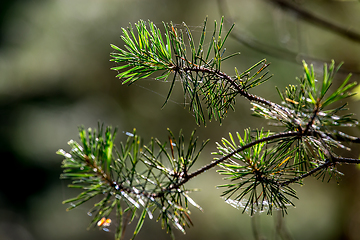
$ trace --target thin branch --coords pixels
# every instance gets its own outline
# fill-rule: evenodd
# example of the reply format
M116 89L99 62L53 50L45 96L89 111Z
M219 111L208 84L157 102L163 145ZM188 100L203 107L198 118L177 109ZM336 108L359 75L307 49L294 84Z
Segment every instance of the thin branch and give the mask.
M354 164L358 164L360 163L360 159L348 158L340 157L336 157L335 160L336 163L343 163Z
M209 164L202 167L190 174L188 174L186 178L183 178L183 180L176 184L171 186L171 187L163 190L170 191L177 188L181 186L187 182L191 179L201 174L223 162L231 157L236 154L246 149L263 142L268 142L277 139L295 136L302 137L302 136L313 135L314 133L309 131L305 132L293 131L288 132L280 133L269 136L252 142L243 146L223 157L217 160L213 161ZM305 178L315 173L324 168L326 168L332 165L337 165L335 164L339 163L360 164L360 159L347 158L339 157L332 157L331 161L328 160L323 164L302 175L281 183L277 183L281 186L284 186L297 181L301 179ZM152 196L155 197L163 193L157 193Z
M320 59L315 57L312 57L304 53L290 51L284 48L278 48L274 46L265 44L250 36L246 32L242 31L235 27L234 27L230 34L232 38L246 46L258 52L283 60L301 64L302 60L310 61L319 65L323 65L325 63L329 63L329 60ZM217 0L218 3L220 14L226 16L227 21L224 22L226 27L229 28L235 20L228 8L226 0ZM340 69L339 68L339 72L346 73L352 72L354 74L360 74L359 69L347 69L344 67Z
M86 154L85 156L85 160L88 165L92 170L93 168L93 172L101 178L104 182L112 188L117 191L124 191L128 193L134 193L134 191L130 188L128 188L112 180L109 176L109 174L105 173L105 171L100 167L96 164L96 162L90 160L90 159Z
M323 133L327 136L337 141L347 142L356 143L360 143L360 138L358 137L356 137L344 134L345 133L336 132L335 135L327 133Z
M238 28L234 27L230 34L231 37L248 47L261 53L285 60L286 61L299 62L300 58L313 59L308 56L294 52L281 48L274 47L263 43L254 38L250 37L246 32L240 31ZM231 23L235 22L235 20L229 11L226 0L217 0L218 4L221 15L226 16L227 21L225 21L225 26L227 26Z
M354 41L359 42L360 42L360 34L348 28L349 27L342 26L329 20L320 17L300 7L285 0L266 0L276 5L282 9L284 9L292 12L296 14L296 18L297 17L309 23L331 31L337 34Z
M283 182L278 184L281 186L284 186L289 185L289 184L305 178L323 169L335 164L335 163L328 160L323 164L315 168L304 174L299 176Z
M243 146L223 157L217 160L215 160L208 164L200 168L194 172L190 174L180 182L174 185L173 185L169 188L165 189L165 191L171 191L172 189L176 189L181 186L183 185L191 179L201 174L223 162L231 157L237 153L238 153L246 149L263 142L267 142L273 140L281 138L296 136L299 136L300 133L297 131L290 131L288 132L280 133L272 135L271 136L260 139L257 140Z
M229 82L234 89L236 89L239 94L244 97L248 99L249 101L258 102L270 107L274 107L276 106L282 109L282 107L265 99L255 95L249 93L243 89L237 84L235 82L230 76L223 72L216 70L214 70L200 66L196 66L192 67L185 67L181 69L182 71L187 72L192 72L190 71L197 72L201 72L216 75L221 79L223 79ZM180 70L180 68L177 69Z
M333 157L331 160L329 159L323 164L319 166L304 174L284 182L278 184L281 186L289 185L289 184L305 178L325 168L335 165L339 163L360 164L360 159L347 158L339 157Z
M312 118L311 118L306 126L305 131L304 129L304 134L308 134L306 133L308 132L310 128L313 124L318 113L320 109L319 105L318 107L319 103L320 102L317 102L315 107L313 111Z

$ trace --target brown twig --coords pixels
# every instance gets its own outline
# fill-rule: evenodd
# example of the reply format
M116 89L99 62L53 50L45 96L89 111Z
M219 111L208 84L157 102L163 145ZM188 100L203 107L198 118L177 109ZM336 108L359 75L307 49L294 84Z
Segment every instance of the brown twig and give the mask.
M313 62L314 64L323 65L324 63L328 63L331 61L310 56L306 54L294 51L291 51L284 48L280 48L261 42L254 38L249 36L246 32L242 31L235 27L229 35L237 41L250 48L263 54L265 54L282 60L301 64L301 61L304 60ZM225 26L229 29L229 24L235 23L235 20L227 7L226 0L217 0L218 4L221 15L226 16L227 21L225 21ZM360 74L359 69L347 69L344 67L338 70L340 72L348 74L350 72L354 74Z
M263 142L268 142L273 140L287 137L298 136L300 132L296 131L289 131L291 132L287 132L275 134L252 142L241 147L234 151L219 159L215 160L208 164L191 173L185 178L177 184L173 185L169 188L165 189L165 191L170 191L179 187L183 185L191 179L203 173L230 158L237 153L238 153L253 146Z
M315 25L333 32L344 37L357 42L360 42L360 34L346 27L331 21L327 19L322 18L290 2L285 0L266 0L285 10L295 13L297 17L311 24Z
M287 181L285 181L279 184L280 186L284 186L289 185L289 184L305 178L325 168L336 165L336 164L341 163L359 164L360 163L360 159L347 158L339 157L334 157L330 160L331 159L326 160L324 164L322 164L315 168L304 174L294 178Z

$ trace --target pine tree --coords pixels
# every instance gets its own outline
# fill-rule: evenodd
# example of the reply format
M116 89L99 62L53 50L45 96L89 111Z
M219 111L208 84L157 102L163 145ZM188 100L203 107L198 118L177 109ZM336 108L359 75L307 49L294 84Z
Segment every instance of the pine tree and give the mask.
M188 141L180 131L178 137L169 129L169 142L162 142L154 137L146 145L135 130L128 134L127 141L118 145L115 141L116 131L99 123L98 129L79 128L80 142L69 141L71 151L60 150L56 152L65 158L62 163L64 170L61 178L73 181L68 187L81 189L81 194L63 203L72 203L70 210L96 197L102 198L88 211L94 214L90 226L105 228L112 224L116 224L115 239L123 239L125 226L137 217L137 225L133 234L133 239L138 234L146 218L159 220L163 228L170 234L174 227L184 233L192 224L190 217L189 205L202 209L189 195L194 190L186 188L186 183L201 174L212 168L218 167L219 174L223 175L225 183L219 185L223 190L222 196L227 203L251 215L261 211L271 215L275 209L285 215L289 206L294 206L293 200L298 198L293 186L303 184L303 179L312 175L321 180L338 179L343 174L336 169L340 164L359 164L360 160L339 156L337 149L351 150L348 143L360 143L360 138L343 133L343 129L356 127L359 123L348 110L343 100L354 95L351 90L357 83L350 83L350 74L345 78L338 88L334 88L333 83L334 76L340 67L333 62L324 65L322 76L316 76L313 66L303 62L304 76L297 79L297 85L290 85L283 90L277 89L280 99L279 104L251 93L252 89L269 80L267 69L269 65L265 59L258 62L242 73L235 68L234 74L228 74L222 71L221 66L224 61L239 54L226 55L224 45L232 29L223 34L223 19L214 26L213 34L207 39L207 19L205 19L202 32L197 45L190 30L185 23L179 29L172 23L163 23L163 33L153 22L140 20L134 27L123 28L121 37L125 44L124 49L111 44L115 52L111 53L111 60L119 65L111 69L119 72L117 76L126 84L131 84L155 74L157 80L170 81L171 85L165 103L169 100L176 82L180 81L183 88L184 100L193 114L198 125L206 125L207 121L224 119L229 111L234 109L236 100L243 99L248 100L252 106L253 116L265 119L277 127L277 131L262 129L246 129L241 133L237 132L221 139L217 144L214 160L198 169L192 169L208 141L199 143L194 131ZM116 222L109 217L112 212L116 212Z

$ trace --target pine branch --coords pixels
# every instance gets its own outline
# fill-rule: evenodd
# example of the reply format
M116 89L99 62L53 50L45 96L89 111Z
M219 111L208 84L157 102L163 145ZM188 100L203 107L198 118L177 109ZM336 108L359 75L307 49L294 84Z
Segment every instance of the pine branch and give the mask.
M193 201L187 194L193 190L185 188L183 183L176 188L172 187L180 183L197 159L207 142L203 142L197 151L197 138L192 134L187 149L184 143L184 137L181 133L178 140L169 130L171 142L171 154L169 154L164 144L157 140L152 140L148 146L141 146L141 140L135 131L130 135L125 144L121 144L119 149L114 151L115 145L115 132L111 134L111 128L107 128L104 134L103 126L99 126L98 130L89 129L87 133L83 128L79 129L81 145L74 141L70 141L71 151L58 150L58 154L65 157L62 165L64 172L60 177L64 179L70 179L74 182L68 186L70 187L83 189L83 192L74 198L64 201L64 203L73 203L69 210L75 208L96 196L103 196L102 200L97 203L94 208L89 211L94 217L89 227L95 226L104 227L104 222L110 218L112 212L116 211L116 219L119 224L117 230L116 239L120 239L122 234L121 230L123 225L122 218L127 218L125 213L129 212L132 216L130 222L134 219L137 212L141 212L133 238L139 233L147 214L151 220L155 211L159 214L158 218L162 223L162 227L171 232L172 226L185 233L185 228L193 224L189 216L188 203L201 210L200 206ZM167 157L169 166L163 162L162 157Z
M277 89L282 103L271 102L248 91L270 79L264 71L268 66L266 60L262 60L241 73L235 68L234 76L221 71L221 62L235 55L224 56L224 44L231 31L222 38L223 18L218 28L216 22L209 46L205 50L206 20L197 47L190 29L184 24L184 30L175 28L173 24L163 23L164 34L151 22L140 21L135 25L136 33L131 26L123 31L122 39L125 43L124 49L111 45L116 52L111 53L112 60L120 65L112 69L119 72L117 77L130 84L160 72L156 78L165 81L173 75L167 98L164 104L168 101L178 77L182 85L185 99L190 101L190 111L194 112L197 124L206 123L206 118L222 121L229 109L234 109L236 97L241 96L252 104L253 115L264 118L280 128L275 132L245 129L243 136L236 132L236 138L229 132L229 139L223 138L217 145L217 150L214 154L220 157L194 171L192 169L208 140L199 145L193 131L187 144L182 133L177 137L169 130L169 143L163 143L157 139L151 139L150 144L144 145L136 132L128 133L128 139L116 148L115 139L116 131L99 126L97 130L79 128L80 144L73 140L69 141L70 151L59 150L58 154L64 157L62 165L64 172L61 177L72 181L69 187L78 188L83 191L76 197L63 202L72 204L69 210L82 204L97 196L101 198L90 211L94 216L90 226L107 227L113 222L117 223L115 238L121 240L126 225L138 216L138 221L133 234L133 239L139 233L147 216L151 219L157 214L163 228L170 233L174 227L185 234L185 229L193 224L190 218L189 203L200 210L203 210L188 194L194 190L186 188L187 182L217 166L221 168L217 171L229 182L218 186L225 189L221 195L227 203L252 215L256 213L265 211L270 215L275 209L287 214L288 206L294 206L293 200L299 198L291 184L303 184L302 180L313 175L322 180L343 174L336 169L337 165L344 163L359 164L360 160L337 156L336 148L348 149L346 142L358 143L360 138L344 134L339 128L358 126L358 121L350 114L341 114L347 110L343 100L355 95L350 91L357 83L349 83L350 75L335 90L330 90L334 77L340 66L336 67L334 62L324 66L322 81L317 77L312 66L303 62L304 76L298 80L298 85L291 85L282 91ZM116 213L116 222L110 219L112 211Z
M231 30L222 38L223 18L218 31L216 22L210 45L207 50L204 47L207 20L205 18L203 30L198 47L195 48L193 36L185 24L184 25L186 32L185 37L181 29L174 28L173 24L164 24L166 41L163 40L160 30L151 22L149 22L150 30L147 30L147 23L143 21L139 21L136 25L137 29L137 37L131 26L127 30L123 29L124 34L122 37L126 45L127 50L111 45L117 52L111 54L112 60L117 63L127 63L111 69L118 71L125 70L116 76L125 79L123 83L134 82L149 76L157 71L163 71L162 75L156 78L166 81L170 74L174 74L170 89L165 104L170 97L177 77L179 77L183 87L184 95L184 99L189 99L190 103L190 110L194 112L196 120L198 124L207 122L203 108L202 98L205 102L209 120L213 118L220 120L225 117L229 109L232 109L237 95L241 95L250 101L258 102L267 105L275 105L269 101L248 92L248 90L257 86L270 79L265 77L267 73L260 75L269 65L263 60L241 73L235 69L236 75L236 79L221 71L221 63L237 54L234 54L223 57L225 50L223 46ZM250 76L250 72L255 70L259 65L261 67ZM154 50L148 51L148 46L153 46ZM191 47L188 48L184 38ZM155 55L163 52L167 54ZM138 37L141 41L137 42ZM192 56L190 60L188 55Z

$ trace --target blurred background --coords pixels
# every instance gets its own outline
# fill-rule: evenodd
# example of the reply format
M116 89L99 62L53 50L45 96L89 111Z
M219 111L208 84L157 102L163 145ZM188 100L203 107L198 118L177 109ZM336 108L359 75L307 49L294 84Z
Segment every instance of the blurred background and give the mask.
M250 103L238 99L235 112L230 112L221 127L218 122L210 122L207 127L197 127L191 114L182 105L180 85L165 108L161 109L170 85L150 78L129 86L122 85L115 72L109 69L115 65L109 59L110 43L122 47L121 28L140 19L154 21L159 27L163 21L178 24L186 22L196 34L201 31L204 18L208 16L208 32L212 33L212 22L224 16L227 24L236 23L233 36L226 45L228 53L241 52L239 56L223 63L223 70L232 76L235 66L243 71L265 57L271 63L270 74L275 74L269 82L253 90L257 95L279 102L275 86L281 89L290 84L296 84L295 77L302 77L301 59L305 59L321 70L323 60L345 61L342 72L338 74L338 82L349 73L353 73L352 81L359 81L360 65L360 41L358 35L350 35L349 31L360 32L360 1L301 0L284 2L273 0L195 0L35 0L1 0L0 5L0 152L1 159L0 190L0 240L11 240L114 239L114 234L95 229L85 230L92 219L87 214L88 208L83 207L67 212L61 201L75 196L79 192L67 190L66 183L59 179L62 158L54 153L61 148L68 150L67 142L71 139L78 140L77 126L96 127L99 121L119 128L118 142L126 139L126 132L136 128L138 134L148 141L152 135L166 142L168 126L175 134L182 128L187 137L195 128L200 139L212 139L199 160L198 166L211 162L216 141L228 136L228 132L241 132L246 128L269 128L263 120L250 117ZM186 235L174 232L178 239L360 239L360 170L355 166L344 166L340 168L345 174L339 185L334 181L327 183L306 178L304 187L297 187L299 200L294 200L297 207L290 210L286 217L259 215L252 218L229 206L219 196L222 192L214 187L222 182L215 170L211 170L189 183L189 187L202 189L190 196L204 208L204 213L192 208L194 227L188 230ZM170 239L157 222L147 220L137 239ZM349 109L359 116L358 97L349 103ZM355 150L341 154L348 157L359 158L359 147L354 145ZM359 136L359 128L347 133ZM330 25L319 23L318 19L325 19ZM338 25L346 32L336 30Z

